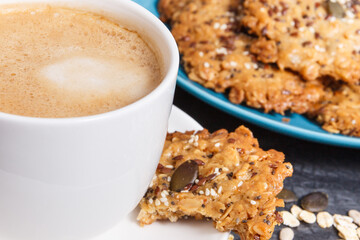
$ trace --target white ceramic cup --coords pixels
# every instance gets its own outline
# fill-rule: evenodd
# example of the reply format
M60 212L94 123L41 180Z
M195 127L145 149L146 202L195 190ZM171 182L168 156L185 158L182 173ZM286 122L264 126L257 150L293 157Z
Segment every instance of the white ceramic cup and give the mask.
M0 240L56 240L89 239L99 235L114 226L135 207L143 195L153 175L163 148L173 97L179 61L178 52L175 41L165 26L152 14L140 6L130 1L120 0L65 0L57 1L35 0L2 0L0 4L15 3L35 3L42 2L87 10L105 15L139 33L155 48L159 51L164 67L164 78L158 87L140 100L118 110L91 116L59 119L33 118L0 113Z

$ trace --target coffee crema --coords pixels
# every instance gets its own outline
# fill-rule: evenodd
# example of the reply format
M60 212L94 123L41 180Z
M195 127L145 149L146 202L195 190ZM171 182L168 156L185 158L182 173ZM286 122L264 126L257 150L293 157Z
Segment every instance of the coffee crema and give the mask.
M138 33L127 29L108 19L103 16L78 10L59 7L39 5L33 5L25 7L21 6L8 6L0 8L0 112L33 117L54 118L77 117L108 112L125 106L145 96L158 86L162 79L162 75L159 62L156 54L142 38Z

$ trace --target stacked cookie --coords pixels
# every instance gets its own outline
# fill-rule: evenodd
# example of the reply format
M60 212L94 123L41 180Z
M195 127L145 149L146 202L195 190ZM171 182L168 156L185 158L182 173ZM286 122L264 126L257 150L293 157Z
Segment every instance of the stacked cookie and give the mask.
M333 133L340 133L360 137L360 87L357 85L360 81L360 25L358 1L312 0L297 1L293 0L185 0L160 0L159 7L162 19L170 24L172 32L178 44L184 67L190 79L218 92L229 92L230 101L237 104L244 103L252 107L264 109L265 112L275 111L282 114L287 111L308 115L322 124L324 129Z

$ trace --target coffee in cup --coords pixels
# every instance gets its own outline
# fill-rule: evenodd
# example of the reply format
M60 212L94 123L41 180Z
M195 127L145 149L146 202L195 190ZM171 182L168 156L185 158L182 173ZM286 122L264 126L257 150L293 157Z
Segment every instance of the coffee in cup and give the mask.
M157 54L137 32L128 29L98 14L68 8L45 5L13 5L1 7L0 12L0 112L26 116L48 118L64 118L92 115L111 111L125 106L138 100L148 94L159 85L162 75Z

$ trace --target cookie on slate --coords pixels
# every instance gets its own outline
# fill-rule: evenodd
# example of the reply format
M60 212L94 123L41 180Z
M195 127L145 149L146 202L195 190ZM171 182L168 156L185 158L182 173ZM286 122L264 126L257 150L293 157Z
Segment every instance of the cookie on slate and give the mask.
M290 163L284 163L284 155L274 150L265 151L259 148L258 142L247 128L242 126L230 134L225 130L219 130L211 134L207 131L168 134L158 168L150 186L140 204L141 210L137 218L141 225L150 224L157 220L168 219L173 222L182 218L193 217L197 219L207 218L213 221L216 228L221 231L235 230L244 239L249 239L261 240L270 239L275 225L281 223L282 219L280 214L276 212L276 207L283 206L283 201L275 197L283 187L283 180L292 174L293 169Z
M251 51L256 54L258 59L264 62L271 63L276 63L281 69L291 69L299 73L307 80L314 80L322 76L330 76L336 79L351 83L359 83L360 75L360 2L351 0L303 0L299 1L295 0L245 0L243 4L244 9L242 23L248 28L250 33L254 33L261 38L252 44Z
M172 26L172 33L178 44L184 67L190 79L219 92L223 92L230 88L229 99L234 103L239 104L243 102L250 106L263 109L267 112L272 111L283 113L288 110L298 113L306 113L314 103L318 101L323 93L323 86L318 82L305 82L297 75L257 61L254 55L249 52L251 44L256 40L242 33L239 15L241 11L238 0L196 0L183 2L187 3L180 8L173 5L170 11L173 18L170 22ZM179 9L175 14L173 9ZM168 0L161 0L168 3ZM164 6L160 1L159 5Z
M348 85L343 84L336 89L332 89L328 91L324 100L320 102L315 106L315 110L309 113L310 116L315 118L322 125L323 129L329 132L334 133L339 133L352 136L360 137L360 86Z

